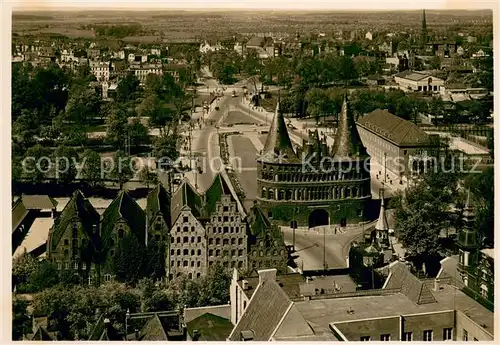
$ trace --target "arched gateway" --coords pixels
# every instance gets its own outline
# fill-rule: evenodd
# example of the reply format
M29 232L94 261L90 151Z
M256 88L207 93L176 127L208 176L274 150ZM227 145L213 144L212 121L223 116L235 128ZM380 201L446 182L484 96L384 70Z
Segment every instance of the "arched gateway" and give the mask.
M329 215L327 211L323 209L317 209L313 211L312 211L308 219L308 224L309 228L316 227L316 226L329 225Z

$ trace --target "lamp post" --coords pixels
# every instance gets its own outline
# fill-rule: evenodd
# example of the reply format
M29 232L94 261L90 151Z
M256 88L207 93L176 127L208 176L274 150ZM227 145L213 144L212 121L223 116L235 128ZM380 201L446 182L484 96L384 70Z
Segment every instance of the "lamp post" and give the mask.
M125 320L125 339L127 342L128 338L128 320L130 317L130 311L128 307L127 310Z

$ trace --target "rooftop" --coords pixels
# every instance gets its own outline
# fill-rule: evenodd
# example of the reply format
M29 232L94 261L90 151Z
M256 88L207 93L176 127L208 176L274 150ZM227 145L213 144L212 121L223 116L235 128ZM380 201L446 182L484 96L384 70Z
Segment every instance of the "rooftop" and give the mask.
M202 341L225 341L230 334L233 328L233 325L230 320L214 315L210 313L206 313L187 323L187 330L192 339L193 339L195 331L197 331L200 337L195 340Z
M394 143L399 146L409 146L426 144L428 141L428 135L423 131L418 128L418 126L413 123L390 113L388 110L377 109L360 118L357 123L361 126L366 128L371 131Z
M433 303L418 305L414 303L402 293L397 293L387 296L372 296L341 298L321 299L308 301L296 302L295 305L308 322L312 322L322 327L328 328L330 323L401 315L451 310L460 310L466 313L466 315L479 324L485 324L485 329L489 332L493 334L494 314L456 288L449 285L442 285L442 289L432 292L437 302ZM348 313L349 310L355 311L352 313Z
M403 71L403 72L396 74L395 77L397 77L414 81L419 81L432 76L422 72L412 71Z
M494 250L495 252L494 248L485 248L487 249L482 249L481 252L487 256L493 259L494 259Z

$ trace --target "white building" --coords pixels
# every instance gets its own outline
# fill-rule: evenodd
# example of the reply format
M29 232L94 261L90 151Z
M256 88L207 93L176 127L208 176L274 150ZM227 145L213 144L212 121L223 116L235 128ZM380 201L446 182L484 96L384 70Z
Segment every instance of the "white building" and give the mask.
M97 81L108 81L109 79L110 67L110 63L108 62L96 61L89 61L89 65L91 70L91 73L96 77Z
M398 85L400 89L406 92L425 92L430 91L434 93L440 92L441 89L444 85L444 80L427 74L423 72L413 71L409 71L411 70L399 73L394 76L394 80Z
M369 40L372 40L373 38L373 37L372 33L368 31L365 35L365 38Z
M138 78L141 83L145 82L148 74L150 74L163 75L163 71L162 64L139 64L135 65L131 65L129 69L129 70L133 72L136 77Z

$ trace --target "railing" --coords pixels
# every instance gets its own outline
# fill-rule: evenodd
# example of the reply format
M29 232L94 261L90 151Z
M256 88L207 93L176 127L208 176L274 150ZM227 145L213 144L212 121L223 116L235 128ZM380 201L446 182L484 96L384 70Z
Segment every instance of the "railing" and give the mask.
M353 297L374 296L379 296L390 295L401 292L400 288L395 289L382 289L362 290L351 292L343 292L324 294L309 296L297 297L291 300L295 302L311 299L310 300L328 299L339 298Z

